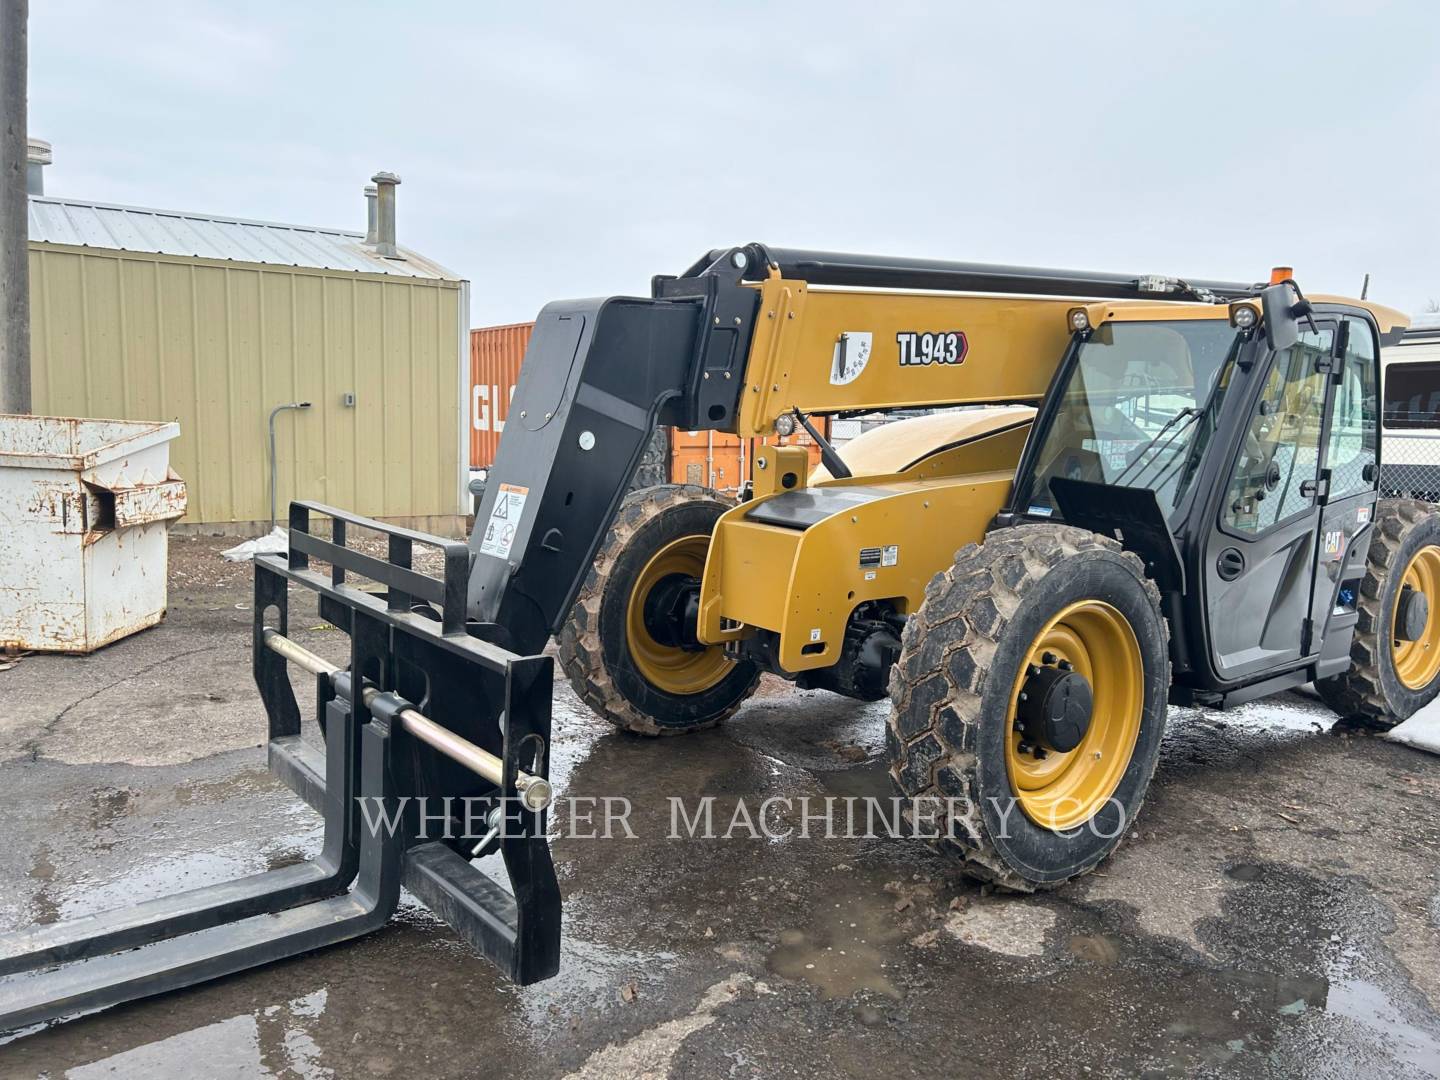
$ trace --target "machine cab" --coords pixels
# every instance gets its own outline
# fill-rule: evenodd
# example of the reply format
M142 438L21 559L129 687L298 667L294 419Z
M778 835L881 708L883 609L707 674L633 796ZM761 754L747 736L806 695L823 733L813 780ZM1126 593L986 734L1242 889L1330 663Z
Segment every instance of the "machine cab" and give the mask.
M1272 691L1276 680L1296 685L1346 668L1378 486L1379 325L1367 306L1317 302L1285 332L1273 334L1257 304L1175 305L1168 309L1091 305L1072 345L1022 460L1012 501L1016 515L1036 520L1066 520L1120 539L1143 556L1166 596L1178 698L1220 702Z

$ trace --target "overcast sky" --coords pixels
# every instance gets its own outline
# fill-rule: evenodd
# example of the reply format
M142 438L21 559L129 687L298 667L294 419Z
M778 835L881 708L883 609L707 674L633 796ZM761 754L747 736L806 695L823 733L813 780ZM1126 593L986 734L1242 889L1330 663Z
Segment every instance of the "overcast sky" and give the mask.
M470 278L474 325L529 320L547 299L647 291L650 274L682 270L707 249L755 240L796 247L1251 280L1286 262L1307 290L1358 293L1364 272L1372 273L1371 298L1414 312L1440 296L1440 25L1433 3L1173 5L965 3L364 4L31 0L30 133L55 143L48 194L314 225L364 228L362 187L377 168L399 172L399 240Z

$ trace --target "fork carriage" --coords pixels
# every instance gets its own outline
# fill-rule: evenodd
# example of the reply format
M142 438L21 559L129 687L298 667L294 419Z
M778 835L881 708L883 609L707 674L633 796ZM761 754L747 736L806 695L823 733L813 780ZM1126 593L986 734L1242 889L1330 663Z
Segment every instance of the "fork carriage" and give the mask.
M0 936L0 1032L158 994L361 936L383 926L396 909L402 885L510 978L523 985L551 977L559 966L560 894L546 840L552 659L517 655L467 633L464 602L472 557L466 544L403 529L308 501L291 505L289 555L256 558L252 671L268 716L268 761L271 771L325 819L323 846L317 857L299 864L118 909ZM294 585L316 592L321 618L350 637L349 664L335 666L289 639L289 591ZM303 740L291 664L310 679L324 751ZM352 525L385 534L386 557L370 556L348 545ZM436 808L464 807L438 839L429 839L419 820L423 805L429 825ZM445 562L440 578L414 570L415 547L439 549ZM497 851L512 888L508 892L471 861ZM312 533L312 515L331 519L330 539ZM383 586L383 596L355 587L351 576ZM328 576L311 568L311 558L330 564ZM478 819L487 825L478 839L467 826Z

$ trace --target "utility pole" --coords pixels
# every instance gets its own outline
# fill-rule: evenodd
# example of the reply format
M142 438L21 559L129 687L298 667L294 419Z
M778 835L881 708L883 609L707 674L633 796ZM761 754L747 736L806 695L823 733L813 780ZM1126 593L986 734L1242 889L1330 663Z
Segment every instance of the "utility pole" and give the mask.
M0 0L0 413L30 413L32 405L31 392L29 287L28 273L27 120L28 0Z

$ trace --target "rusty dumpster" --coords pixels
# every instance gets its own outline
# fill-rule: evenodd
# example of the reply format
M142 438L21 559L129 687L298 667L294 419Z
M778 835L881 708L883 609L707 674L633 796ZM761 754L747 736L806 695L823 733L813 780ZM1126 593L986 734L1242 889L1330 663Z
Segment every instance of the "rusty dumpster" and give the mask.
M0 414L0 649L86 653L162 620L167 604L168 525L186 512L186 487L169 467L169 443L179 435L178 424L169 423Z

